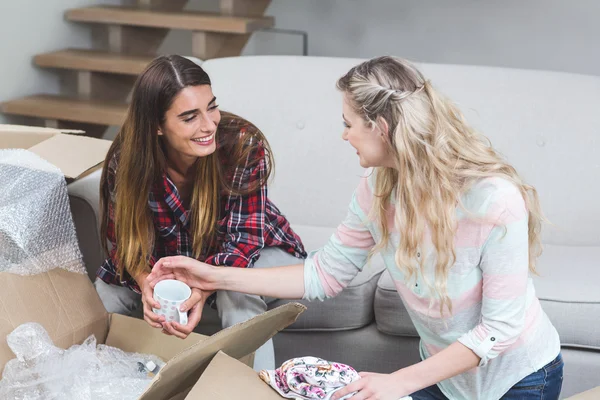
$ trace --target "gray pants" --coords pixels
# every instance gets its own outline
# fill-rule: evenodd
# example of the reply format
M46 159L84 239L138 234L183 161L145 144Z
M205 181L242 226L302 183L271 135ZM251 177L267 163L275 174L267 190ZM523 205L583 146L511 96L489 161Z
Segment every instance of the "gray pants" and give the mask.
M222 327L226 328L245 321L267 311L267 304L271 299L266 300L260 296L228 291L218 291L216 303ZM132 316L143 316L141 301L141 296L127 288L108 284L97 278L94 285L104 305L108 312ZM270 247L261 251L259 260L255 263L254 268L263 268L299 264L303 261L278 248ZM275 369L275 361L273 343L269 340L255 352L254 369L258 371L262 369Z

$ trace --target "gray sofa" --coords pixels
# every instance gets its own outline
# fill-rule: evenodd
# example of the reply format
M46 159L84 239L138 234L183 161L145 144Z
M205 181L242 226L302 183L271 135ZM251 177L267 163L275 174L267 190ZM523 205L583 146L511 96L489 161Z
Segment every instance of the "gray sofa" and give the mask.
M539 191L544 210L553 224L547 227L544 238L546 249L539 263L540 276L535 278L536 288L544 308L559 331L566 363L563 397L600 385L600 199L600 170L598 140L600 129L600 78L561 73L467 66L420 64L422 71L440 89L456 101L472 123L489 137L493 143ZM335 80L360 60L308 57L239 57L207 61L203 65L213 80L213 89L222 108L235 112L251 120L265 132L275 153L276 175L268 194L287 216L309 250L317 249L325 243L343 217L361 171L354 152L341 139L341 96L335 90ZM307 304L308 310L298 321L275 338L277 363L296 356L313 355L350 364L360 370L389 372L419 361L417 334L381 261L376 257L339 297L320 303ZM92 277L103 259L98 232L98 171L69 186L73 214L86 264ZM201 326L202 331L209 334L218 330L220 325L215 311L206 309ZM271 307L283 304L282 300L274 300Z

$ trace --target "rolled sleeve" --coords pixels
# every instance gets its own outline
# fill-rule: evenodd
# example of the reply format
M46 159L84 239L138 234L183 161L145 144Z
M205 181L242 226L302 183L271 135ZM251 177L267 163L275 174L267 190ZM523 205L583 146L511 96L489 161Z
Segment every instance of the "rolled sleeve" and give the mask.
M313 253L310 253L304 263L304 271L305 293L303 297L306 300L317 300L324 301L327 297L325 290L322 284L316 271L316 268L312 260Z
M470 349L481 358L479 366L484 366L492 359L496 357L516 342L522 334L525 328L525 318L527 306L527 291L529 280L528 218L522 198L521 201L513 201L511 206L502 213L497 224L492 230L482 250L481 268L483 275L482 317L480 323L476 327L459 338L459 342Z

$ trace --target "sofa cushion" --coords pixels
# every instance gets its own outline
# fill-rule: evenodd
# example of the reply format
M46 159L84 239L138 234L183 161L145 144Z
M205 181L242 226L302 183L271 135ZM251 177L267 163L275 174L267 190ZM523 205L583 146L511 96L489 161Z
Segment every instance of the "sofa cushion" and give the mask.
M595 184L600 170L598 138L600 119L597 109L600 102L600 77L556 72L459 65L423 64L418 65L433 85L459 105L471 125L489 137L492 143L538 191L545 212L558 229L545 229L546 242L593 246L600 245L600 231L597 202L600 195L600 185ZM276 163L275 181L268 191L272 200L289 218L292 223L333 226L343 219L352 192L358 183L361 170L354 151L342 139L341 119L342 95L335 89L335 82L352 67L365 60L343 58L259 56L211 59L201 64L213 81L213 90L223 109L238 113L256 124L265 134L272 148ZM577 207L566 207L573 199L577 199ZM557 96L556 87L561 87L561 94Z
M335 232L337 227L333 226L329 227L319 226L301 225L292 223L291 226L294 231L299 235L307 252L310 252L322 248L328 241Z
M285 330L276 335L273 339L277 366L292 358L313 355L333 362L347 364L359 371L368 371L382 373L390 373L411 365L420 361L418 338L403 338L387 335L378 331L374 323L365 327L349 331L323 332L289 332Z
M307 306L307 309L294 324L290 325L286 330L291 331L301 330L322 331L333 331L357 329L369 325L374 320L374 298L378 280L384 268L382 259L374 259L337 297L320 302L309 302L304 300L298 301ZM270 309L274 308L289 302L291 300L276 300L268 304Z
M600 247L585 247L550 245L545 245L543 254L538 261L538 271L540 275L533 278L537 294L544 309L559 333L563 346L600 349L600 292L598 288L600 281ZM403 305L390 275L387 271L381 275L375 297L375 317L378 329L382 332L395 335L409 336L418 335Z
M559 334L563 345L575 347L600 349L600 290L598 290L600 283L600 246L592 247L545 245L544 252L538 261L538 271L540 276L534 278L535 288L543 308L555 326Z
M291 331L335 331L357 329L368 325L374 320L374 298L378 280L384 268L382 257L376 256L370 262L348 285L337 297L320 302L299 301L308 307L297 321L285 330ZM334 228L300 225L292 225L293 229L302 239L307 251L315 250L323 246L335 230ZM269 308L274 308L290 301L288 300L274 300L269 303Z
M335 87L336 80L361 59L309 57L243 57L207 60L202 65L211 78L214 93L218 97L221 109L239 114L252 122L263 131L268 140L275 159L275 176L269 187L269 197L292 223L318 227L334 227L344 219L353 191L358 184L363 171L359 164L355 153L348 144L341 139L342 127L341 115L342 97ZM240 95L240 88L252 98L249 102L247 95Z
M392 335L414 337L418 337L418 334L402 301L393 282L390 272L386 270L381 276L377 285L374 302L375 310L374 310L377 327L380 332Z

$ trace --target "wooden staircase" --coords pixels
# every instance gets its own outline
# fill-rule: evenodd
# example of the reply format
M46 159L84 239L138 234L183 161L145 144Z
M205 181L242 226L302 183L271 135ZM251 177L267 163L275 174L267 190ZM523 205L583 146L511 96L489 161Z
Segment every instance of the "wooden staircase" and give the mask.
M194 31L240 34L251 33L256 30L273 26L273 19L269 17L240 17L220 15L213 15L204 13L188 11L184 12L158 11L146 9L106 6L72 9L66 13L66 18L71 21L91 23L110 24L156 28L179 29Z
M74 70L101 72L128 75L136 75L142 72L148 63L154 58L150 56L140 56L116 53L98 51L82 49L67 49L38 55L34 57L34 62L38 67Z
M240 55L252 33L258 30L275 26L273 18L263 15L271 0L220 0L220 13L206 13L183 10L188 0L137 0L136 7L96 6L69 10L64 14L67 20L79 23L101 24L102 28L100 32L101 49L65 49L35 56L34 62L37 67L55 69L61 76L62 95L39 94L5 102L0 105L0 111L5 114L41 119L46 127L82 129L92 136L102 136L108 126L118 126L122 124L128 107L127 100L136 77L157 54L157 50L171 29L186 30L192 34L192 48L188 54L203 60Z

